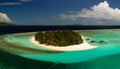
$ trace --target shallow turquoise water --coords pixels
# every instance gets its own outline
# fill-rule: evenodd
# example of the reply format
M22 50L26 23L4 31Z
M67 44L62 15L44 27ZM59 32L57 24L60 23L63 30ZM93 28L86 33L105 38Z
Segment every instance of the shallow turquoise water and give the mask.
M32 43L31 44L29 40L32 39L30 38L34 36L25 36L19 37L15 37L11 35L11 36L5 38L4 37L5 41L9 42L13 42L22 47L26 47L36 49L40 49L46 50L48 49L44 49L33 45L35 44Z
M20 53L16 54L16 55L36 60L43 61L59 63L71 64L65 69L81 69L79 68L88 69L113 69L114 66L114 69L119 69L120 67L119 65L120 61L120 57L119 59L120 55L119 56L120 52L120 34L119 36L120 32L120 29L112 29L110 30L90 30L80 31L79 33L85 37L85 39L89 38L90 39L85 41L89 42L92 45L98 46L98 48L88 50L80 51L65 52L52 54L28 54ZM3 39L7 42L13 42L19 45L19 46L31 48L42 50L47 50L49 49L40 48L39 46L39 48L33 44L29 42L29 40L33 35L24 36L18 37L14 37L14 35L10 35L12 36L6 37ZM95 40L96 41L95 43L91 43L91 40ZM100 43L101 40L105 42L106 43ZM74 67L77 66L76 68ZM80 66L82 67L79 67ZM88 67L85 67L86 66Z
M118 54L120 53L119 48L120 50L120 42L119 44L120 38L119 40L120 35L119 37L120 32L117 30L111 31L113 30L94 30L92 31L93 30L85 32L84 31L82 32L78 32L85 37L86 40L87 38L91 39L86 41L88 42L92 45L98 46L98 48L89 50L79 51L68 52L53 54L36 54L38 55L34 54L16 54L27 58L29 58L37 60L47 61L61 63L70 63L81 62L86 61L97 58L106 56L114 54ZM14 42L19 45L25 47L37 49L43 50L47 50L46 49L38 47L33 44L29 42L29 39L33 36L29 35L31 36L27 35L29 36L16 37L12 35L10 36L5 38L5 41L10 42ZM98 42L102 40L103 40L107 43L106 44ZM90 43L91 40L95 40L97 42L93 43Z

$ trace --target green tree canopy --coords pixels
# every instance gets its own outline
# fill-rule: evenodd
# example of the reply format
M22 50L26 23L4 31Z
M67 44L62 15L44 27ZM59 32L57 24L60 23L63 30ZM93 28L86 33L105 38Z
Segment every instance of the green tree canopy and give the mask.
M46 44L56 46L67 46L72 45L79 44L83 43L83 39L82 38L78 33L71 30L58 30L56 31L52 31L38 32L35 34L35 40L40 42L42 44Z

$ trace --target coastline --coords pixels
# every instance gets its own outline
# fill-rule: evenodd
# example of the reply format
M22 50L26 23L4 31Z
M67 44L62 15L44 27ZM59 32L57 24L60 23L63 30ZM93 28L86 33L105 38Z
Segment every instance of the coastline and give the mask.
M36 46L40 47L45 48L56 51L72 51L83 50L87 50L97 48L99 46L93 46L86 42L83 36L82 35L83 43L76 45L65 46L64 48L64 46L62 47L54 46L45 44L41 44L37 41L34 39L34 35L30 40L30 42L34 44Z

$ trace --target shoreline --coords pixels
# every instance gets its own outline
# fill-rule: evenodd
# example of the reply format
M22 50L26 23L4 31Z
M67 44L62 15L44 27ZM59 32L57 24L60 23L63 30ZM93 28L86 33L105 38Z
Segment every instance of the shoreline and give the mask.
M34 35L30 40L30 42L39 47L40 47L52 50L57 51L72 51L85 50L93 49L99 47L97 46L93 46L86 42L83 36L82 35L83 43L76 45L65 46L64 48L64 46L62 47L49 45L45 44L41 44L37 41L34 39Z

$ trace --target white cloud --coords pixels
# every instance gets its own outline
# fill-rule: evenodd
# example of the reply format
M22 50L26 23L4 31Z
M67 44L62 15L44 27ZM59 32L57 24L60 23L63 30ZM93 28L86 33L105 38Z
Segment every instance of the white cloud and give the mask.
M0 5L6 6L13 5L21 5L23 3L27 2L31 2L33 0L20 0L17 2L6 2L0 3Z
M69 14L64 14L60 15L60 18L63 19L68 19L75 20L82 17L83 18L90 18L100 20L107 20L120 21L120 9L116 8L112 8L110 7L108 2L107 1L103 1L105 2L102 2L97 5L92 6L90 9L87 9L85 8L81 11L74 12Z
M110 7L107 1L103 1L105 2L102 2L99 4L92 7L91 8L90 10L86 9L83 9L79 15L80 17L87 18L91 18L100 19L113 20L120 20L120 9L116 8L115 9Z
M66 19L70 19L74 21L78 18L78 16L73 14L68 15L62 14L60 14L60 19L65 20Z
M22 3L17 2L13 3L15 2L11 3L13 2L8 2L4 3L0 3L0 5L20 5Z
M11 23L12 23L11 19L6 15L8 14L2 13L0 11L0 22Z
M31 2L33 0L19 0L22 2Z

